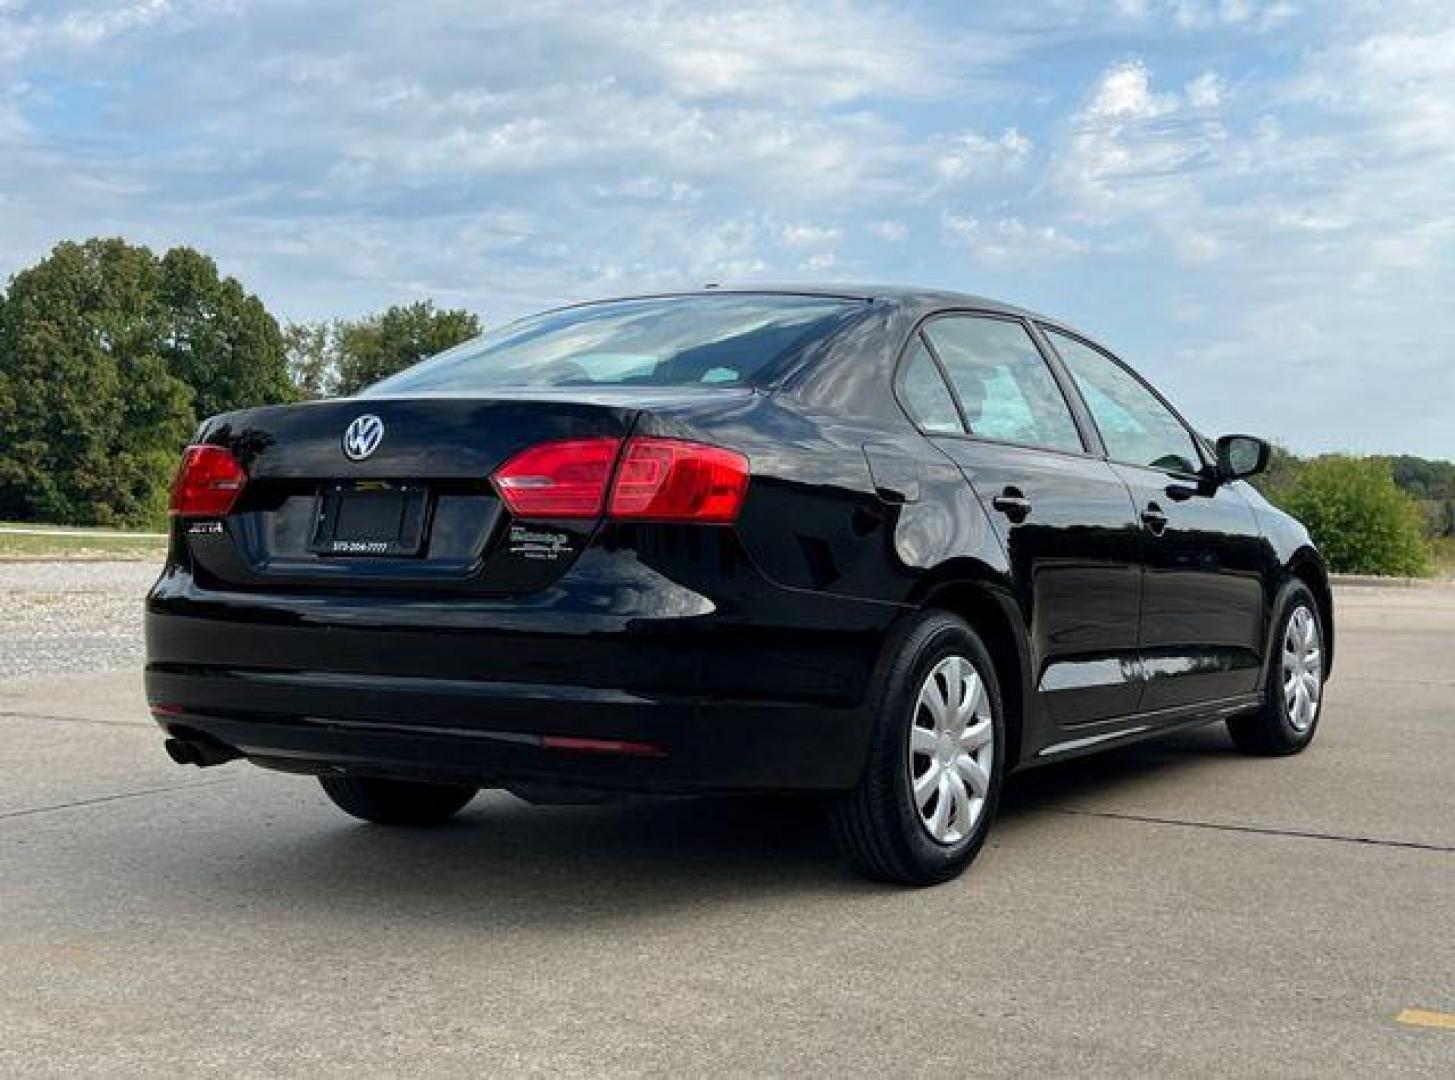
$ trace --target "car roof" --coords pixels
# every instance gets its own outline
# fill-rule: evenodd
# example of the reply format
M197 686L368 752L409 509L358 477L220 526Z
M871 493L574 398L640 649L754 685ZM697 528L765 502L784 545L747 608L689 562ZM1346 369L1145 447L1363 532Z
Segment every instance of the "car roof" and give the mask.
M712 283L693 288L676 289L606 298L569 305L559 310L594 304L621 301L719 294L759 294L804 296L886 303L916 311L928 311L945 308L962 308L1035 319L1058 325L1059 320L995 299L953 291L901 285L799 283Z

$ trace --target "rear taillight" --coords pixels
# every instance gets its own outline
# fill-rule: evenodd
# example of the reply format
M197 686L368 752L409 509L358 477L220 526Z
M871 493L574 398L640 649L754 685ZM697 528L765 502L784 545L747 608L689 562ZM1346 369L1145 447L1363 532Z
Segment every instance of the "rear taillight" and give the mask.
M749 478L748 460L742 455L726 449L678 440L642 437L629 439L613 486L609 506L609 516L622 519L714 523L729 523L737 519Z
M513 514L524 518L594 518L600 515L605 503L608 484L621 444L616 437L543 443L525 450L510 459L493 475L496 488Z
M224 517L230 512L247 481L247 474L232 453L223 447L206 445L192 445L185 450L172 487L169 511L172 515L184 517Z
M737 518L749 483L749 461L736 452L684 440L639 437L623 440L608 438L556 441L536 445L508 460L494 475L494 484L513 515L523 518L597 518L605 512L611 519L728 524Z

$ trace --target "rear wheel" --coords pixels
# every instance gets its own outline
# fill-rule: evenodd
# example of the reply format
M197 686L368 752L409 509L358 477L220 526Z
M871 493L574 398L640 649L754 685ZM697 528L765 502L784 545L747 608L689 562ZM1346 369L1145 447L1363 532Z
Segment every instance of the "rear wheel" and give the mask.
M921 615L900 634L877 708L869 757L859 782L833 809L835 832L841 848L860 871L876 879L919 885L940 883L957 876L974 858L984 842L996 810L1004 767L1004 724L1000 692L988 651L964 621L941 611Z
M1263 707L1256 713L1231 719L1226 723L1234 743L1246 753L1261 755L1286 755L1300 752L1313 740L1320 715L1324 682L1323 631L1316 602L1306 586L1298 585L1292 589L1272 639L1276 652L1270 659Z
M370 822L387 825L418 826L434 825L446 821L472 800L479 788L470 786L343 776L319 777L321 786L333 803L350 815Z

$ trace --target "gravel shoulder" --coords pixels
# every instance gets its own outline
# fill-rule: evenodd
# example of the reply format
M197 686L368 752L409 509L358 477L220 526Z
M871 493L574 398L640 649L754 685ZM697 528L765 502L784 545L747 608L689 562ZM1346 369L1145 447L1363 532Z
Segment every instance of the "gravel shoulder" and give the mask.
M160 571L160 560L0 562L0 678L138 667L143 658L142 607L144 597Z

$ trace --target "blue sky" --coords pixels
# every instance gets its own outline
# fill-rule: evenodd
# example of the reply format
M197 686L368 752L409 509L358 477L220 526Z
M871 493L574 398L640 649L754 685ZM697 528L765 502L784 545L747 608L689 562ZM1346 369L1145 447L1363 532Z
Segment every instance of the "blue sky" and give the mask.
M479 311L492 324L561 301L709 281L889 281L950 287L1010 300L1066 318L1105 340L1165 388L1203 429L1265 432L1300 450L1406 451L1455 459L1455 2L1441 0L1027 0L1021 3L726 3L427 0L0 0L0 274L11 274L63 239L102 234L201 247L287 319L352 315L421 296Z

